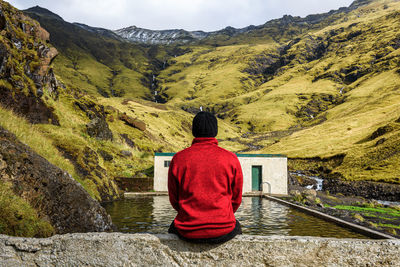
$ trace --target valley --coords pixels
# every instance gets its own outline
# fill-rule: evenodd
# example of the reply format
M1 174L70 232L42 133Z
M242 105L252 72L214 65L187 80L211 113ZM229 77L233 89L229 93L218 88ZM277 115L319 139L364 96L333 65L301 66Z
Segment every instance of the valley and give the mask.
M230 27L210 33L179 30L154 31L132 27L114 31L66 21L56 14L38 6L20 12L2 0L0 19L1 39L0 50L1 74L0 125L52 164L69 173L95 200L108 201L119 198L122 192L115 181L115 177L152 177L154 152L175 152L189 146L192 140L191 127L192 118L200 109L212 112L219 118L219 133L217 137L220 146L235 152L287 154L289 161L289 170L321 176L328 180L377 182L400 187L400 2L393 0L356 0L351 6L302 18L288 15L261 25L237 29Z

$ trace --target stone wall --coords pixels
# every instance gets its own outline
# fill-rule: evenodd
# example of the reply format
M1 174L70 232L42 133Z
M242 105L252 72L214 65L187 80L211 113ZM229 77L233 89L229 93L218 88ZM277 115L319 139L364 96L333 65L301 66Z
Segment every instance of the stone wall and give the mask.
M114 179L120 189L127 192L148 192L153 190L153 185L154 181L153 178L137 178L133 177L131 178L122 177L118 177Z
M242 235L224 244L218 245L200 245L192 244L178 240L175 235L130 234L112 233L89 233L87 234L73 234L59 235L45 239L19 238L0 235L0 266L7 266L149 266L281 266L400 266L400 240L369 240L335 239L304 237L291 237L273 236L267 237Z

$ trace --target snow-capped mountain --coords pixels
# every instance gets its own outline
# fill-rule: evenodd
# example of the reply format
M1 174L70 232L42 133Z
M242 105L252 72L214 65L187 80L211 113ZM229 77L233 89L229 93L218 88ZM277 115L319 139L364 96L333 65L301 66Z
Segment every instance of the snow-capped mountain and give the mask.
M125 28L114 31L115 33L123 38L133 42L145 43L150 44L160 44L181 43L185 43L205 38L210 34L202 31L187 31L179 29L167 30L151 30L135 27L137 26L131 26L126 28Z

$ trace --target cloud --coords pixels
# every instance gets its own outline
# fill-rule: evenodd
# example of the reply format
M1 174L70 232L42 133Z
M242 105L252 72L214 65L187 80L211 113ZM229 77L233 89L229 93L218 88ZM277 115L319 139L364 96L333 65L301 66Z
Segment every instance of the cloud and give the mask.
M269 20L281 17L285 14L303 17L310 14L320 13L350 5L353 0L235 0L129 0L41 0L37 1L27 0L9 0L10 3L20 9L25 9L37 5L46 8L71 22L79 22L94 26L112 29L117 29L133 25L154 30L182 28L188 30L202 30L209 31L218 30L230 26L239 28L251 25L260 25Z

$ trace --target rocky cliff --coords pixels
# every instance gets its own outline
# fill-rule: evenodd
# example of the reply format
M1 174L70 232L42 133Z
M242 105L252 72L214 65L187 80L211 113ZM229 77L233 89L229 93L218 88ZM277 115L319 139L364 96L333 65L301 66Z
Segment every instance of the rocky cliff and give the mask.
M15 9L5 2L1 2L0 11L0 29L1 33L0 44L0 90L1 94L0 99L0 104L7 107L24 116L32 123L50 123L55 125L59 124L58 118L54 113L54 108L48 106L42 98L44 90L47 90L52 97L57 98L59 84L50 65L52 61L58 54L57 50L48 44L49 40L49 35L47 31L40 27L38 23Z

